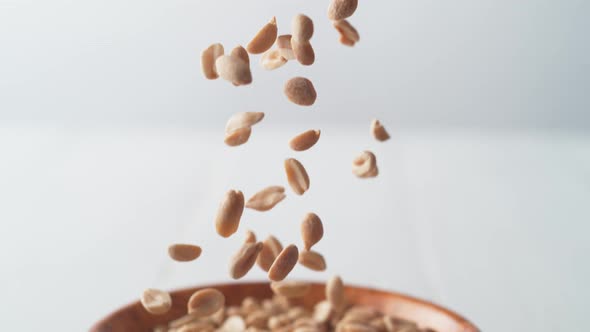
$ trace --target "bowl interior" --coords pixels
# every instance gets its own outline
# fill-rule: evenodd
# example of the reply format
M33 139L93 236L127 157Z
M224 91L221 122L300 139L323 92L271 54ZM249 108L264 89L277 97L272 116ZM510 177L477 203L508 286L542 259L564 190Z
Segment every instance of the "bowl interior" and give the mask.
M201 287L179 290L171 293L173 301L173 307L167 314L159 316L152 315L145 311L139 302L131 304L113 313L95 325L90 331L95 332L151 332L154 327L168 322L186 314L186 306L189 298L196 290L211 287L220 291L226 296L226 305L239 305L244 298L250 296L261 299L270 298L273 294L267 282L241 283L210 285ZM377 309L384 313L417 322L420 327L428 327L440 332L478 332L479 330L471 323L457 314L434 304L396 293L360 287L346 286L345 291L347 299L350 303L366 305ZM299 300L300 304L310 308L324 299L324 284L312 283L312 287L309 293L303 299Z

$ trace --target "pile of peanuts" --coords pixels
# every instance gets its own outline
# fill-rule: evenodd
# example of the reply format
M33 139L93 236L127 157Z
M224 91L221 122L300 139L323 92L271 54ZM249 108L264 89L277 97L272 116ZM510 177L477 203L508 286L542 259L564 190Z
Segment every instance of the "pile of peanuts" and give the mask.
M155 331L177 332L216 331L222 332L265 331L326 332L330 331L351 332L424 332L415 323L382 314L371 308L348 305L344 295L344 287L340 277L332 277L326 284L326 300L317 304L312 312L291 303L290 299L305 297L311 286L305 282L285 280L297 263L313 271L325 271L327 266L323 255L311 248L323 238L324 228L321 219L314 213L307 213L301 222L300 232L303 245L300 250L295 244L284 246L272 235L260 242L252 231L248 231L240 248L230 259L229 274L232 279L242 279L256 264L267 273L274 298L260 301L253 298L244 299L241 307L225 307L225 295L214 289L203 289L194 293L188 303L188 314L163 326L157 327ZM236 86L251 84L253 80L250 68L250 55L262 54L260 61L262 67L273 71L293 59L307 67L315 62L315 53L311 43L314 30L313 22L307 15L299 14L292 19L291 34L278 35L277 21L274 17L260 29L245 47L237 46L228 54L224 54L224 47L217 42L202 51L201 60L203 75L210 80L220 77ZM245 208L261 211L269 211L286 198L285 187L274 185L257 192L246 201L240 190L229 190L223 198L217 212L215 223L216 233L227 239L237 232ZM358 32L347 20L357 10L358 0L331 0L328 10L328 17L340 35L342 45L353 46L360 40ZM224 143L231 147L246 144L252 132L252 127L264 119L265 114L261 112L241 112L230 117L225 127ZM312 106L318 97L313 83L305 77L293 77L284 84L284 92L288 100L297 105ZM303 164L293 157L283 161L287 182L295 194L302 195L310 189L310 178ZM165 314L172 306L172 298L167 292L156 289L146 289L141 296L141 303L148 312L155 315ZM352 162L352 173L360 178L373 178L379 174L375 155L369 151L363 151ZM173 244L168 249L169 256L177 262L189 262L199 258L202 248L193 244ZM313 147L320 139L320 130L310 129L293 137L288 144L293 151L304 151ZM369 130L377 141L389 140L389 135L379 120L373 120Z
M246 297L239 306L225 306L224 297L222 293L214 289L205 289L198 291L191 296L188 305L189 313L164 325L155 328L153 332L264 332L268 331L287 332L327 332L331 331L344 332L436 332L430 329L421 329L413 322L389 315L385 315L374 309L366 306L351 305L346 302L342 280L338 277L332 277L326 285L326 300L319 302L310 310L292 303L289 299L304 295L309 289L309 285L305 283L296 281L285 282L280 284L273 284L272 288L277 294L273 298L260 300L252 297ZM159 302L159 306L169 305L169 302Z

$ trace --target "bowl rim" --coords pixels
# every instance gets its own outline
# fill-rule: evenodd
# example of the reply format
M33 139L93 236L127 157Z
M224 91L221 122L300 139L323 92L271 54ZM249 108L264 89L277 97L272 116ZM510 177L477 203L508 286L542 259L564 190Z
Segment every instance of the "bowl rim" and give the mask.
M408 295L407 294L376 287L368 287L357 284L346 284L345 287L346 288L391 294L413 303L422 305L448 316L462 326L463 330L458 332L481 332L477 326L461 315L447 308L427 300ZM243 282L232 282L210 283L188 287L176 288L168 292L172 295L177 293L195 289L212 288L242 285L261 286L271 284L267 281L247 281ZM101 327L106 322L137 305L139 302L138 300L129 303L117 309L101 319L90 328L90 332L99 332ZM320 286L325 285L325 283L314 281L309 281L301 280L311 284Z

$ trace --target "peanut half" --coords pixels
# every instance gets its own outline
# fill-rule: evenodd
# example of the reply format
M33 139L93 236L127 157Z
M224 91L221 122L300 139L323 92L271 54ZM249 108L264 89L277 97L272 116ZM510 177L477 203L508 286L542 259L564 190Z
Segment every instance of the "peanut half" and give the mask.
M281 252L284 249L278 239L271 235L266 239L264 240L263 244L263 248L258 256L257 263L264 271L268 272L270 268L274 262L276 258Z
M241 247L237 253L232 257L230 264L230 276L234 279L240 279L248 273L255 263L259 254L263 247L262 242L255 243L251 243L245 242Z
M192 294L188 302L188 313L194 316L204 317L209 316L217 312L224 306L225 302L225 298L223 294L215 289L209 288L197 291Z
M295 151L304 151L309 149L315 145L318 141L320 137L321 131L319 130L308 130L292 138L289 143L290 148Z
M145 310L152 314L157 315L165 314L171 309L172 305L172 301L171 296L167 292L156 289L146 289L142 294L140 301Z
M296 194L301 195L307 191L310 186L310 182L309 177L304 167L300 162L293 158L290 158L285 161L284 165L287 177L288 182L292 189Z
M297 281L284 281L280 282L272 282L270 286L273 291L276 295L283 296L287 298L303 297L307 294L311 287L309 283Z
M216 59L224 54L224 49L221 43L216 43L211 45L201 53L201 65L202 71L205 77L212 80L219 77L218 73L216 69Z
M353 160L353 174L361 178L365 178L374 177L378 175L378 169L376 163L376 157L372 152L368 151L364 151L358 156Z
M390 136L384 127L379 120L375 119L374 119L371 124L371 132L373 136L373 137L379 141L384 141L389 140Z
M315 271L325 271L327 266L324 257L320 254L314 251L310 251L304 250L299 253L299 258L298 262L309 269Z
M329 6L328 11L328 18L333 21L341 20L349 17L353 15L357 8L358 4L358 0L332 0Z
M226 238L237 232L244 207L244 197L242 192L237 190L230 190L225 195L219 207L216 218L216 230L219 235Z
M281 55L281 51L278 49L273 49L275 50L270 50L264 53L260 60L261 65L264 69L271 70L277 69L287 63L287 59L285 58Z
M195 245L187 244L172 244L168 249L169 256L174 260L181 262L187 262L192 261L196 259L201 255L202 251L201 247Z
M355 43L360 41L360 36L357 30L346 20L333 21L333 25L337 30L340 34L340 42L348 46L354 46Z
M323 225L320 218L314 213L307 213L304 217L300 227L301 232L301 236L303 241L305 250L310 250L313 245L320 241L324 234Z
M268 272L268 277L273 281L282 281L291 271L297 263L298 259L298 248L294 245L290 245L285 247L277 257L271 266Z
M245 128L240 128L232 131L230 132L226 132L224 140L224 143L229 146L233 147L241 145L247 142L248 141L251 134L251 127L243 127Z
M274 17L261 29L260 29L254 37L248 44L246 48L249 53L254 54L260 54L271 48L277 37L278 30L275 17Z
M252 77L249 64L247 63L237 56L226 55L222 55L216 59L215 63L215 67L220 77L224 79L237 85L246 85L252 83Z
M314 104L317 97L317 94L314 87L312 82L308 79L303 77L294 77L287 81L284 87L284 92L288 99L292 102L298 105L305 106L310 106Z
M232 115L227 122L225 128L225 133L230 133L238 129L250 127L258 123L264 119L265 113L261 112L240 112Z
M279 51L282 57L288 60L294 60L295 58L292 48L291 43L292 35L288 34L289 35L281 35L277 37L277 39L276 43Z
M287 196L283 193L285 192L285 188L281 186L270 186L260 191L251 197L246 203L246 207L259 211L267 211L271 209L284 199Z

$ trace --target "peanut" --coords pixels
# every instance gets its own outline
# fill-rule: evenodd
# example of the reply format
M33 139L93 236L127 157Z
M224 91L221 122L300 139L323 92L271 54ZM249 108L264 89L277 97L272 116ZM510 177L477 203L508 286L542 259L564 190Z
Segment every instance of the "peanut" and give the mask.
M225 195L218 209L216 220L216 229L218 234L226 238L232 235L237 231L244 207L244 197L242 192L237 190L230 190Z

